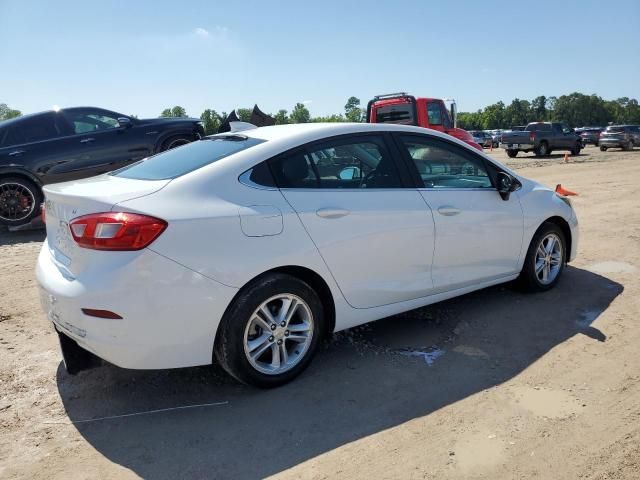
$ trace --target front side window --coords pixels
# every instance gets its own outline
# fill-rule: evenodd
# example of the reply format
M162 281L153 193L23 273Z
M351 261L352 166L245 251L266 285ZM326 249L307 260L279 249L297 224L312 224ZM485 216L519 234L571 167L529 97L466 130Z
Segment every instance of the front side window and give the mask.
M318 143L290 154L283 155L270 161L270 166L279 188L324 188L331 189L390 188L398 188L402 186L394 160L388 152L382 139L375 137L361 137L357 139L347 140L343 139Z
M428 120L430 125L443 125L441 107L440 103L434 102L428 102L427 105Z
M116 115L99 110L73 110L64 112L66 115L73 128L75 134L98 132L117 128L120 126Z
M111 175L126 178L145 180L164 180L176 178L241 151L264 142L264 140L237 135L228 135L219 137L213 136L162 152L154 156L145 159L111 173Z
M446 188L494 188L483 161L472 153L465 150L461 147L440 140L413 136L402 136L401 140L416 168L425 188L441 189Z

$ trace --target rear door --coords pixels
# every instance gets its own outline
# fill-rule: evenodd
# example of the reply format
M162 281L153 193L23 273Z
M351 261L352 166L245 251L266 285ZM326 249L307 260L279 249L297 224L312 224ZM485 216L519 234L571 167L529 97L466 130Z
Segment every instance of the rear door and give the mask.
M406 165L398 163L392 146L387 143L385 135L343 135L317 142L270 160L270 166L283 195L298 214L300 219L322 256L349 304L357 308L368 308L427 296L432 289L431 270L434 242L434 224L431 212L416 189L408 185Z
M500 278L517 272L523 237L523 214L517 195L512 195L508 201L503 200L494 187L492 177L498 171L479 155L451 142L425 135L396 135L409 164L414 168L417 179L424 186L418 190L433 213L436 236L432 272L435 291L450 290Z

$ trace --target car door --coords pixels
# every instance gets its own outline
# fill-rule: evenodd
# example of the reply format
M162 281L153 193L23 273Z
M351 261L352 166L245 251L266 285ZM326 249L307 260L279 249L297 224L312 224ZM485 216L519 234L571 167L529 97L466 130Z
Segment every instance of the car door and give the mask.
M523 214L517 195L512 195L508 201L503 200L492 183L498 168L476 153L446 140L424 135L396 135L397 141L414 173L422 186L419 191L433 214L436 236L432 269L432 276L435 291L446 291L500 278L515 273L518 267L523 238Z
M431 270L434 242L434 218L417 190L407 185L407 166L397 164L397 156L382 135L343 135L313 143L271 160L269 164L283 195L296 212L319 251L349 304L356 308L368 308L423 297L432 290Z
M66 174L75 178L82 178L96 175L111 171L144 158L151 153L151 145L144 142L140 142L130 123L125 126L121 126L118 120L119 114L100 109L86 108L73 108L64 111L64 115L69 124L74 135L73 163L68 163L64 169Z
M43 183L51 183L57 181L56 170L62 164L68 161L68 151L70 146L68 126L58 112L45 112L45 113L29 116L11 121L5 128L3 141L0 151L0 165L16 170L26 170L38 176Z

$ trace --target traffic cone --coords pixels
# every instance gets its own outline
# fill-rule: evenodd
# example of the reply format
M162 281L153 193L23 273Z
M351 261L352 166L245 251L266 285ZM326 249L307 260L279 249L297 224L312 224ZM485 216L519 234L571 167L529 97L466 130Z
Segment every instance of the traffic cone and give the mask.
M567 163L568 163L569 159L569 155L566 151L564 157L564 162Z
M558 195L567 196L577 196L578 194L579 193L575 192L563 188L561 184L557 184L555 191Z

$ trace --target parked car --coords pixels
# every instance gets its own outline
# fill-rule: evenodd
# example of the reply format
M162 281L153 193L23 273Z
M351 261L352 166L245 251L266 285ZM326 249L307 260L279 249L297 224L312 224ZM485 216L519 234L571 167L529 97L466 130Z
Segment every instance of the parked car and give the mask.
M599 143L599 139L600 135L604 128L598 127L585 127L578 129L576 129L576 133L580 135L583 145L592 144L598 147Z
M88 177L104 173L132 163L150 155L191 142L204 134L203 125L199 120L190 118L158 118L142 120L100 108L88 107L78 107L32 114L0 122L0 224L15 226L28 223L39 214L43 185Z
M390 123L419 126L446 133L465 142L482 151L482 147L474 141L470 133L465 130L456 127L456 119L455 102L451 104L451 112L447 109L443 100L438 98L415 97L404 92L376 96L368 102L366 117L368 123Z
M220 363L232 376L248 384L269 388L289 381L307 367L324 335L514 279L530 291L547 291L557 283L567 262L575 258L578 238L577 217L567 198L514 172L473 147L449 135L419 127L385 124L307 124L266 127L220 134L160 154L111 173L79 181L45 186L46 237L35 269L44 310L58 332L66 368L71 374L87 367L96 356L123 368L160 369Z
M537 156L546 156L550 154L555 150L566 150L570 151L572 155L578 155L583 147L581 137L572 129L563 124L554 122L534 122L528 124L524 131L514 131L507 133L503 133L501 146L506 150L507 155L511 158L516 157L519 151L526 152L534 151Z
M632 150L636 146L640 146L640 126L636 125L620 125L618 126L608 126L605 131L601 133L599 143L601 151L605 151L609 148L621 148L625 150Z
M479 131L469 131L473 138L474 142L480 145L484 148L491 147L493 142L491 135L483 131Z

